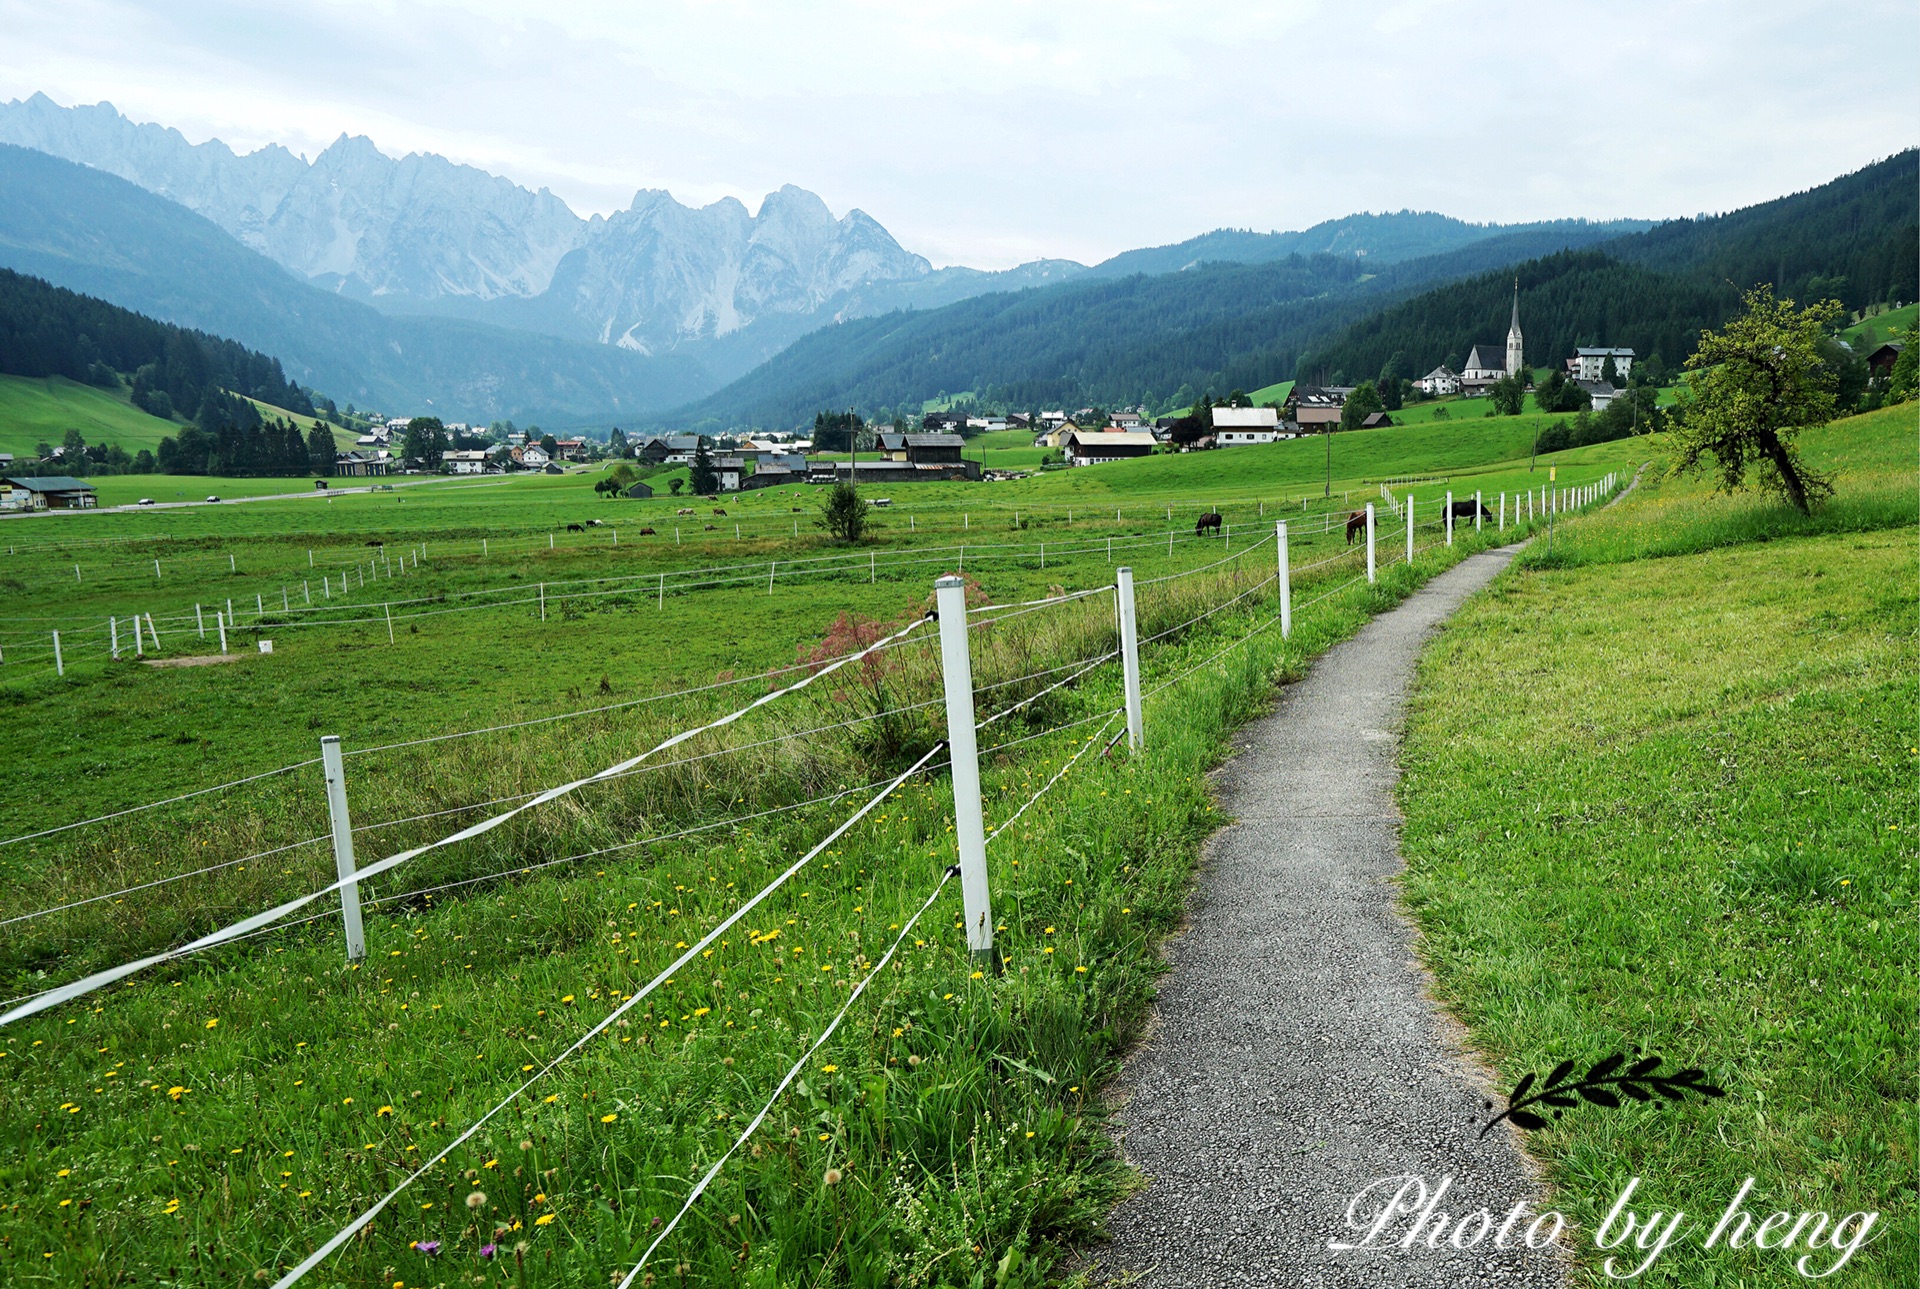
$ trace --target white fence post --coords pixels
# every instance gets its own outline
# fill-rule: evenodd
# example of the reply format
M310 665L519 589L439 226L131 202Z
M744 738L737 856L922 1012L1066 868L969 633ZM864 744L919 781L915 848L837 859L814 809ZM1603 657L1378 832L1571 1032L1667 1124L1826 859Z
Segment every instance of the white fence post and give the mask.
M204 627L202 608L197 601L195 608L197 633L200 639L205 639L206 633Z
M539 609L541 621L546 621L546 611L544 597L544 583L539 583Z
M1406 562L1411 568L1414 558L1415 521L1414 516L1415 499L1410 492L1405 499L1406 529Z
M1276 527L1277 561L1277 578L1282 639L1291 638L1291 607L1288 529L1285 521L1278 521Z
M160 649L161 645L157 629L149 612L146 617L148 633L157 653Z
M395 644L395 640L392 623L390 602L384 602L383 606L390 645Z
M1476 508L1475 513L1475 531L1479 532L1482 528L1482 518L1484 510L1482 502L1482 494L1481 490L1476 490L1474 496Z
M965 927L972 956L984 966L992 962L993 930L985 856L964 579L947 575L936 580L936 601L942 649L942 661L955 813L955 828L962 887Z
M216 622L219 639L220 654L225 655L228 651L226 628L226 618L216 609Z
M52 643L57 675L64 677L64 666L59 632L55 629L52 633Z
M1368 502L1365 509L1366 521L1366 568L1367 580L1371 585L1377 581L1376 562L1376 516L1374 502Z
M1453 515L1453 492L1449 489L1446 494L1445 529L1445 537L1446 545L1450 547L1453 543L1453 532L1454 528Z
M1498 530L1504 534L1505 525L1506 495L1503 490L1500 494L1499 500L1498 519Z
M120 656L117 623L117 617L110 616L110 644L111 656L113 660L118 660Z
M134 633L135 653L138 658L144 658L143 635L140 616L137 612L132 618Z
M1133 571L1129 565L1117 569L1117 593L1119 610L1124 689L1129 749L1139 750L1143 745L1143 723Z
M337 875L346 884L340 888L341 905L348 960L356 963L365 957L365 947L357 882L351 881L356 869L349 810L345 791L343 761L338 736L322 737L323 766Z

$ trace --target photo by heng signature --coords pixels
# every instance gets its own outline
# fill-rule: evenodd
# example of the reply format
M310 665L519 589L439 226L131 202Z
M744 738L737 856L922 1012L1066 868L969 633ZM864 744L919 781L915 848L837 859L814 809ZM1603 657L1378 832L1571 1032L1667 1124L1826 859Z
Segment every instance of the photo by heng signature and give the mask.
M1800 1278L1822 1279L1838 1273L1867 1242L1881 1215L1876 1211L1848 1213L1836 1219L1824 1211L1777 1211L1758 1217L1746 1207L1757 1181L1749 1175L1727 1203L1709 1200L1703 1213L1719 1213L1710 1226L1684 1209L1640 1211L1630 1205L1642 1179L1636 1175L1620 1190L1593 1235L1593 1248L1609 1254L1600 1267L1612 1279L1633 1279L1645 1273L1677 1242L1698 1240L1703 1249L1779 1251ZM1344 1214L1348 1237L1330 1239L1327 1247L1333 1252L1471 1249L1485 1243L1495 1248L1545 1249L1559 1241L1570 1225L1563 1214L1518 1200L1499 1211L1484 1206L1456 1217L1439 1207L1455 1182L1451 1173L1433 1182L1418 1174L1395 1174L1378 1179L1350 1198ZM1542 1131L1581 1103L1610 1109L1642 1103L1658 1108L1692 1098L1719 1098L1726 1094L1698 1067L1662 1072L1663 1057L1641 1055L1637 1048L1598 1060L1581 1075L1576 1061L1561 1061L1543 1079L1530 1071L1513 1087L1504 1110L1488 1119L1478 1135L1483 1139L1502 1120L1528 1132Z

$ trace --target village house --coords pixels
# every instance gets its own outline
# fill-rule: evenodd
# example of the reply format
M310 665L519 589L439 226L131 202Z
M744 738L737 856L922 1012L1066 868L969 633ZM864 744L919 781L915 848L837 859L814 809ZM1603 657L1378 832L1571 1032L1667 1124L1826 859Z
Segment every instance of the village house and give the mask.
M1043 430L1034 440L1034 447L1058 449L1063 447L1071 434L1078 431L1078 425L1070 420L1064 420Z
M349 477L383 476L393 472L398 464L388 451L366 451L356 450L337 454L333 472L336 476Z
M529 444L522 448L516 449L511 454L514 460L524 468L536 470L543 469L552 463L552 458L544 448L537 444Z
M1903 347L1900 343L1888 342L1882 344L1866 355L1865 359L1872 375L1876 377L1889 377Z
M1278 435L1279 411L1269 407L1252 408L1214 407L1211 411L1211 421L1217 447L1225 447L1272 443Z
M1429 397L1441 397L1459 393L1462 379L1443 364L1412 382L1418 388Z
M587 462L590 458L590 452L587 441L582 437L556 440L555 454L559 459L576 462Z
M1632 348L1581 347L1576 349L1575 355L1567 360L1566 369L1569 377L1581 383L1601 381L1607 358L1613 358L1617 379L1622 385L1626 382L1635 359L1635 352Z
M1289 419L1302 432L1312 433L1339 428L1346 397L1352 391L1343 387L1325 387L1310 385L1297 385L1290 395L1288 405Z
M699 436L695 435L652 436L641 444L636 453L637 457L652 464L685 464L690 463L699 445Z
M485 474L490 453L483 449L457 449L444 452L442 456L442 464L449 473L465 475Z

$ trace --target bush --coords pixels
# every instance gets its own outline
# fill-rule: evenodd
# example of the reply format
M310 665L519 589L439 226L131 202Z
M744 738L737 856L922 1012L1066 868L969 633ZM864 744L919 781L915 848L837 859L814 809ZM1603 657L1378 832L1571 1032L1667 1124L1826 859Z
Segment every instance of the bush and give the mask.
M842 481L834 484L824 505L817 524L839 540L851 543L860 541L873 527L871 514L852 482Z

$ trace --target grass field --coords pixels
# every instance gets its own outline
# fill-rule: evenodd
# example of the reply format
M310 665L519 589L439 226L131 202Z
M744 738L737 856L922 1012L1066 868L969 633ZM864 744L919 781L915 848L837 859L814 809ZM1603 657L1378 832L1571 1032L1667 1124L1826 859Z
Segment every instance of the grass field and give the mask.
M1903 332L1913 327L1920 318L1920 304L1908 304L1898 309L1884 311L1845 328L1841 334L1859 353L1869 352L1882 343L1898 340Z
M1642 1177L1638 1208L1684 1209L1708 1228L1750 1175L1749 1212L1880 1213L1872 1243L1835 1281L1870 1286L1911 1284L1915 1228L1915 812L1916 602L1913 575L1916 476L1909 405L1807 435L1808 458L1840 473L1840 495L1814 522L1758 497L1710 497L1700 483L1653 478L1619 506L1565 527L1551 558L1537 547L1456 618L1423 663L1405 757L1405 894L1442 993L1507 1086L1566 1059L1586 1065L1635 1047L1706 1071L1728 1094L1720 1101L1570 1110L1527 1142L1547 1166L1553 1204L1577 1223L1582 1282L1606 1284L1591 1237L1629 1177ZM1703 1251L1697 1229L1637 1281L1652 1286L1796 1283L1789 1256L1777 1251Z
M156 448L162 438L178 432L179 424L151 416L131 405L124 391L115 392L77 383L62 377L34 378L0 375L0 451L30 458L39 442L58 445L68 429L78 429L89 445L118 443L130 453Z
M1143 591L1148 677L1148 750L1106 753L1118 683L1110 665L1051 693L1058 671L1112 648L1112 606L1102 596L981 630L974 657L982 710L1035 700L988 733L984 792L991 826L1087 752L990 852L1003 976L971 970L950 891L915 925L951 854L944 782L911 783L751 916L429 1174L326 1267L327 1284L588 1283L626 1266L862 979L875 982L652 1265L673 1283L1039 1284L1062 1242L1088 1234L1129 1182L1104 1135L1096 1089L1143 1016L1160 936L1176 922L1199 840L1214 824L1201 776L1274 682L1416 584L1404 565L1308 605L1354 575L1354 557L1308 571L1327 549L1301 543L1297 631L1282 644L1267 591L1180 628L1266 575L1272 551ZM291 1263L620 1004L848 812L860 794L805 804L884 779L933 746L940 729L933 653L916 644L686 748L701 759L597 786L472 844L427 856L364 896L401 896L370 914L368 964L347 969L332 919L172 966L0 1032L8 1095L0 1100L0 1274L11 1284L148 1279L227 1285ZM238 665L114 672L7 690L6 760L33 778L7 800L7 821L63 819L173 789L183 761L205 778L309 756L318 733L338 729L355 749L530 715L629 701L672 680L717 684L853 641L842 612L898 625L921 611L938 560L910 577L590 604L553 617L453 615L397 644L339 633ZM754 682L509 733L354 759L350 787L366 860L479 817L458 808L565 781L767 689ZM238 791L0 851L12 898L80 895L224 861L325 830L311 767ZM190 934L327 877L325 848L310 845L0 931L8 994ZM315 513L276 503L131 518L130 531L241 546L222 525L271 520L280 547ZM1103 583L1111 566L1093 551L1044 569L1026 561L968 571L994 600ZM579 482L541 478L502 503L524 518L550 493L580 509ZM1464 530L1457 545L1421 554L1422 578L1481 546ZM405 892L500 870L506 878L439 894ZM535 549L493 567L526 575L548 557ZM395 497L374 496L365 524L402 514ZM711 835L634 843L712 823ZM1179 545L1172 565L1197 568L1202 554ZM611 545L551 558L614 558ZM344 498L327 526L356 523Z

